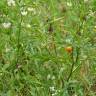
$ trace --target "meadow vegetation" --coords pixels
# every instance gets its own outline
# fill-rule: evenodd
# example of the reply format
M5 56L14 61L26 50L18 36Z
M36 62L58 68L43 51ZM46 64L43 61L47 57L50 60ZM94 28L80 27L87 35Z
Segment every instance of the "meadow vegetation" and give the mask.
M96 96L96 0L0 0L0 96Z

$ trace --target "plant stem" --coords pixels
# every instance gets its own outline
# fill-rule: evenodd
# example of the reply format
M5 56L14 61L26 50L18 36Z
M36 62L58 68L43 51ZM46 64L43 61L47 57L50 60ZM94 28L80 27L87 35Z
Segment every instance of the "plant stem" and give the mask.
M70 73L67 79L67 83L69 81L72 75L72 73L75 63L73 57L73 50L71 54L70 53L72 62Z
M19 24L19 28L17 36L17 55L16 66L18 64L19 58L20 46L20 41L21 29L22 17L21 12L19 13L20 15L20 20L18 26ZM19 7L20 9L20 5L18 5ZM19 2L20 4L20 1Z
M67 79L67 83L69 81L73 73L73 69L75 65L78 61L79 55L79 48L77 46L76 50L77 54L75 61L74 62L73 54L73 50L71 54L72 64L71 68L70 73Z

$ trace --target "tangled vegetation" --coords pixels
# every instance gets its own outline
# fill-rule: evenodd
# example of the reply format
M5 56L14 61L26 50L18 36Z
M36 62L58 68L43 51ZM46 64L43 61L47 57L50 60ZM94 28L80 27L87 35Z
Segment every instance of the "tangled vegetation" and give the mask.
M96 96L96 0L0 0L0 96Z

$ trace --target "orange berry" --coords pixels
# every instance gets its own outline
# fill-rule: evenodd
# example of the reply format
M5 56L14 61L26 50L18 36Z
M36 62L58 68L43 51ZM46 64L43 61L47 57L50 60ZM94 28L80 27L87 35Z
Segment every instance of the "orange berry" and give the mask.
M66 51L70 53L72 52L73 48L70 46L69 46L65 48Z

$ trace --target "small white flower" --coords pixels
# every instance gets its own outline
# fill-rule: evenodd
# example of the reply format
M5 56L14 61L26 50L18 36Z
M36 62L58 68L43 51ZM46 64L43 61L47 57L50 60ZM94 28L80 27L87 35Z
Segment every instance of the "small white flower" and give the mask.
M53 91L51 92L55 91L55 87L53 85L51 88L50 86L50 91Z
M15 0L7 0L8 7L9 6L15 6L16 4L15 5Z
M34 11L34 8L30 7L29 6L27 10L31 12Z
M94 12L90 12L89 15L90 16L94 16Z
M5 17L7 15L3 14L0 14L0 17Z
M31 25L30 24L26 24L27 29L28 28L31 28Z
M21 15L26 16L28 12L26 11L21 11Z
M10 51L10 48L7 48L5 49L6 53Z
M71 39L66 39L66 43L71 43Z
M28 11L34 13L32 14L36 15L36 11L35 8L29 7L27 9Z
M56 96L58 94L56 92L52 94L52 96Z
M3 25L2 26L7 29L8 28L12 27L11 26L11 23L9 22L5 22L1 24Z
M94 13L96 13L91 10L89 10L89 16L94 16L94 14Z
M48 74L47 79L48 80L52 77L50 76L52 75Z
M67 6L70 7L72 6L72 3L71 2L67 2Z
M58 92L58 90L54 90L56 91L53 93L52 92L52 96L57 96Z

